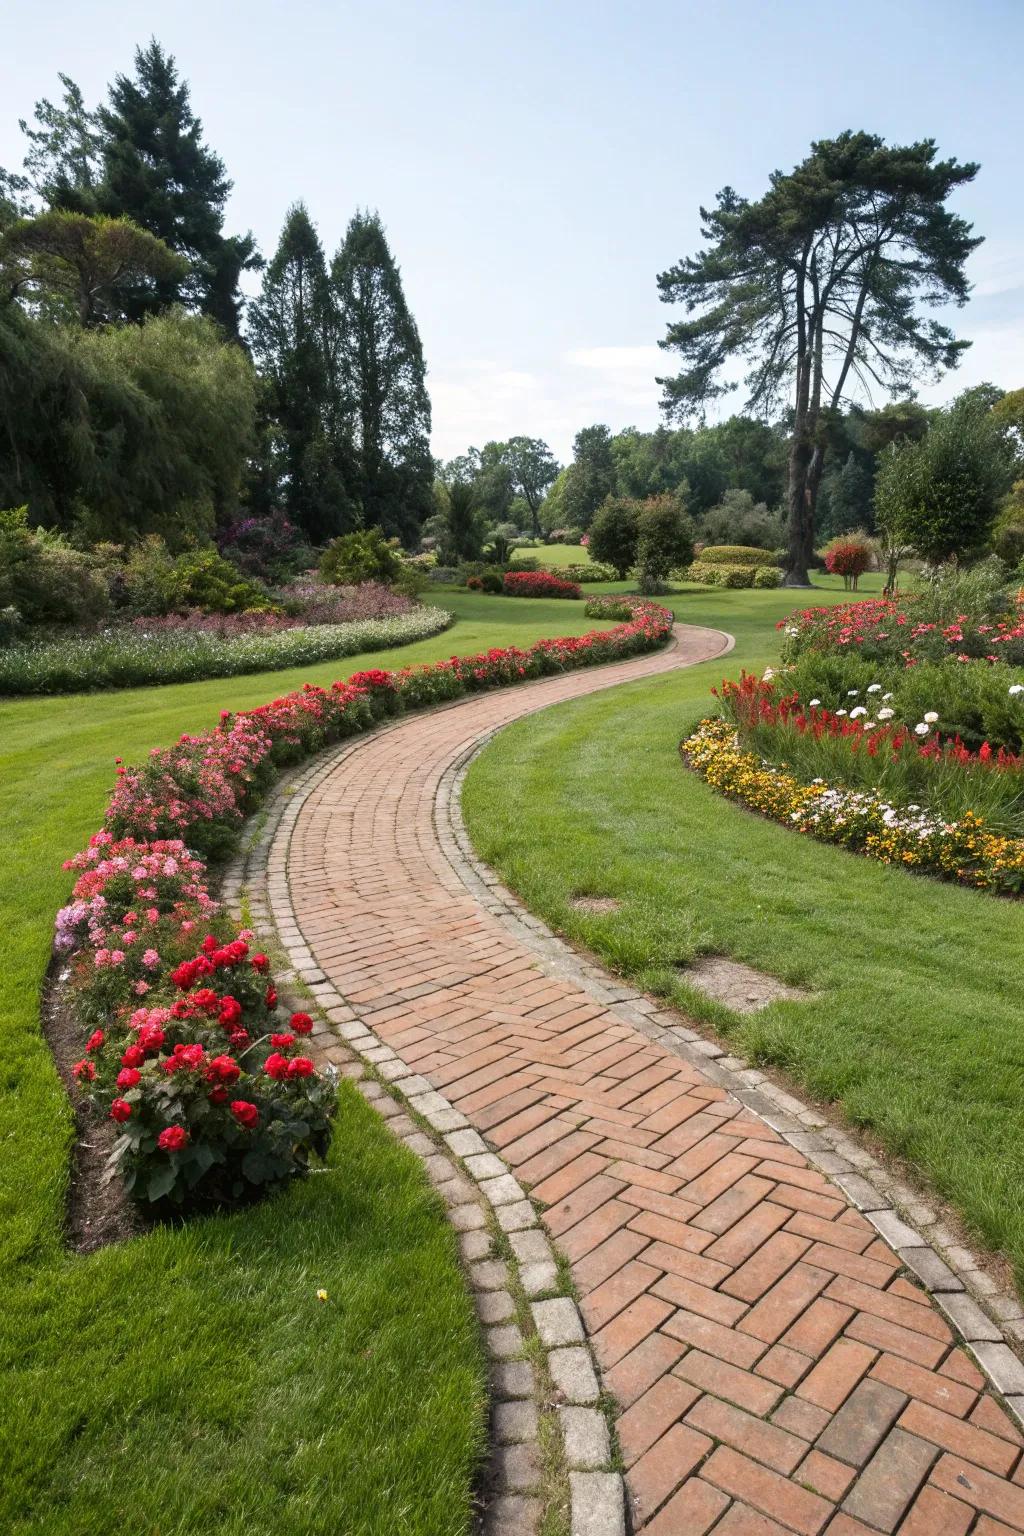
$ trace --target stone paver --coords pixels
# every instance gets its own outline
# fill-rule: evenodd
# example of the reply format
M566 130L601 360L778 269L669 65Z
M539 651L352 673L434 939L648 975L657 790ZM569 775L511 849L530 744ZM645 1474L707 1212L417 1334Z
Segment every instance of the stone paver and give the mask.
M512 916L493 879L467 867L441 805L455 765L495 728L535 708L721 654L726 638L712 631L680 630L673 651L487 695L407 720L344 749L279 835L268 884L280 919L291 921L282 896L285 871L300 945L345 1000L340 1031L362 1052L383 1044L387 1075L479 1175L519 1259L555 1279L534 1212L571 1266L581 1306L554 1299L533 1303L534 1324L553 1347L548 1366L565 1403L593 1404L597 1389L579 1318L608 1392L616 1399L632 1529L654 1536L689 1536L689 1532L904 1533L1024 1532L1022 1437L949 1327L963 1325L978 1359L986 1349L1008 1392L1024 1392L1019 1363L987 1318L938 1275L945 1317L885 1239L913 1254L927 1251L912 1228L877 1216L885 1201L839 1157L834 1181L786 1138L788 1102L763 1119L756 1092L733 1097L714 1063L718 1050L681 1052L675 1041L698 1036L642 1027L658 1009L608 978L586 985L557 959L536 919ZM530 1412L505 1408L496 1426L507 1470L493 1529L534 1528L533 1469L517 1441ZM573 1472L573 1532L622 1531L621 1486L609 1470ZM492 1354L507 1359L522 1347L495 1268L485 1311ZM600 1454L579 1449L598 1418L577 1406L566 1421L578 1466ZM459 1177L452 1215L465 1233L482 1222Z

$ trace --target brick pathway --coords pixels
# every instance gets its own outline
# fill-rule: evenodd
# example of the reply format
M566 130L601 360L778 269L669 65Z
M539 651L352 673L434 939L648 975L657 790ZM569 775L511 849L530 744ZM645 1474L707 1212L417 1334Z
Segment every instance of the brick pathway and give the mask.
M350 746L309 795L290 835L288 877L294 914L318 965L375 1034L462 1112L543 1208L545 1225L570 1264L593 1349L614 1399L633 1527L647 1536L870 1536L998 1536L1024 1531L1022 1438L933 1303L842 1190L696 1065L630 1025L575 979L554 975L507 921L481 906L451 864L434 819L438 787L453 763L493 728L550 703L721 654L725 637L711 631L681 630L673 651L489 694L405 722Z

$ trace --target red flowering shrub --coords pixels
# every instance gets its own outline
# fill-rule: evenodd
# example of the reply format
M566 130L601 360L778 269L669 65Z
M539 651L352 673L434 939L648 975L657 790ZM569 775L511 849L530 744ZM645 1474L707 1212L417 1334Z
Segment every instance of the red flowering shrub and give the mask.
M842 576L846 588L856 590L859 576L870 568L872 557L871 548L865 539L854 536L840 536L830 541L823 552L826 569L830 573Z
M504 595L527 597L565 598L578 599L582 596L578 583L568 581L544 571L506 572L503 582Z

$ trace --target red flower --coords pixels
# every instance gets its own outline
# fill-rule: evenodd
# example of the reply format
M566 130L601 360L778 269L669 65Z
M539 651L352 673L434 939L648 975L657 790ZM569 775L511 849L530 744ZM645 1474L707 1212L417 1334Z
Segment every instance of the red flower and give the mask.
M96 1029L90 1037L87 1043L87 1051L93 1052L102 1047L105 1042L105 1036L102 1029Z
M232 1114L238 1123L246 1129L253 1129L259 1123L259 1111L257 1106L250 1102L238 1100L231 1103L230 1108Z
M277 1050L284 1050L291 1046L295 1043L295 1036L290 1033L275 1033L270 1036L272 1046Z
M247 1031L241 1028L235 1028L230 1031L228 1037L229 1043L236 1047L248 1044L250 1037Z
M215 1105L223 1105L227 1100L228 1096L228 1092L226 1088L222 1086L218 1086L210 1090L208 1097L209 1102Z
M183 1126L173 1125L165 1128L160 1134L157 1140L158 1147L162 1150L168 1152L175 1152L183 1150L188 1144L189 1138L187 1130Z
M268 1008L272 1008L277 1004L278 994L276 988L272 985L267 988L265 995L265 1004Z
M156 1052L165 1042L165 1033L159 1026L145 1025L139 1030L138 1043L145 1053Z
M218 1021L225 1027L233 1025L242 1017L242 1008L238 1000L227 994L221 1000L221 1007L218 1016Z
M274 1052L268 1055L264 1063L264 1071L273 1079L279 1081L283 1080L288 1076L289 1068L289 1063L287 1059L278 1053Z
M306 1013L302 1012L296 1012L291 1015L290 1022L290 1027L296 1034L305 1035L309 1034L312 1030L313 1024L312 1018Z
M141 1080L141 1074L135 1067L125 1067L119 1073L116 1080L118 1088L131 1088L137 1085Z
M128 1120L132 1114L132 1106L123 1099L117 1098L112 1101L109 1113L109 1117L118 1123L122 1123Z
M210 1061L207 1068L207 1079L212 1082L231 1083L238 1080L241 1070L237 1062L230 1055L220 1055Z
M75 1077L80 1081L95 1081L96 1073L94 1062L84 1059L74 1064L72 1070Z
M260 972L266 971L269 966L269 960L265 953L256 953L251 958L251 963L254 969Z
M289 1062L287 1070L288 1077L308 1077L314 1073L314 1063L307 1057L296 1057Z
M121 1065L127 1068L135 1068L141 1066L145 1060L145 1052L141 1045L133 1044L126 1049L121 1057Z

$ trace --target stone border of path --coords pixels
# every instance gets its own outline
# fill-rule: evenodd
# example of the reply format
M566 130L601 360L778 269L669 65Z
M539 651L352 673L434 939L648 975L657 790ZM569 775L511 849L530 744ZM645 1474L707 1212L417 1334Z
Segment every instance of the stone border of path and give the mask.
M317 1050L356 1086L417 1156L449 1208L492 1365L492 1454L489 1483L496 1495L487 1512L487 1532L509 1536L529 1529L541 1510L532 1489L540 1482L545 1434L541 1416L558 1421L570 1491L572 1536L620 1536L626 1527L623 1479L615 1464L598 1378L576 1302L567 1294L537 1211L509 1169L451 1104L370 1030L321 972L299 929L290 904L286 867L290 836L309 793L359 745L359 738L280 783L249 848L230 868L224 880L224 898L236 904L244 897L256 925L275 925L281 946L323 1015L313 1034ZM560 939L519 903L472 851L459 809L459 790L470 763L497 733L487 730L451 764L441 779L435 804L435 832L449 864L480 905L509 928L549 974L572 979L625 1022L701 1069L711 1082L723 1087L839 1185L924 1285L1024 1425L1024 1368L1006 1339L1024 1340L1024 1313L1015 1298L1003 1294L918 1195L888 1174L857 1142L752 1068L687 1026L678 1013L615 979ZM552 1390L562 1400L556 1410L543 1405Z

